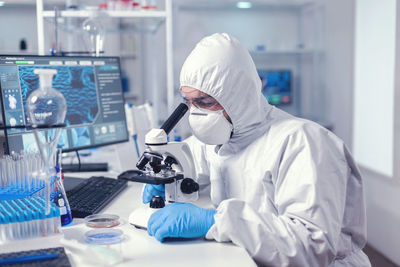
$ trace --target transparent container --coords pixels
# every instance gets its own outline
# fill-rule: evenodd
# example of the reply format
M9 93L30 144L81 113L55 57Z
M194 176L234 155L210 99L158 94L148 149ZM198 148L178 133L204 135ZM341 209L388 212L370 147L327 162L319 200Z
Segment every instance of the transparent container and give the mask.
M85 217L85 220L86 226L93 228L111 228L120 225L119 217L118 215L108 214L95 214Z
M61 93L52 88L52 84L53 76L58 73L56 69L34 69L33 73L39 76L40 87L29 94L26 105L28 116L28 122L32 125L35 138L42 159L45 167L38 173L38 177L45 182L46 215L50 212L50 205L51 185L52 179L57 176L55 158L56 160L57 145L61 130L60 126L64 123L67 108L65 99Z
M132 0L120 0L120 9L123 10L132 10Z
M87 51L93 56L100 56L100 54L104 53L104 45L105 31L104 26L101 21L101 17L103 13L96 7L88 7L89 16L90 17L83 21L82 26L82 30L83 30L87 46Z
M56 173L54 184L52 185L51 202L55 203L55 205L60 209L61 225L63 226L67 225L72 222L73 219L72 214L65 190L64 185L62 179L62 167L61 163L62 157L62 150L58 148L58 152L56 153L56 157L55 161L56 163L55 167Z
M122 230L118 229L98 229L94 230L86 231L85 235L85 239L87 243L97 245L108 245L117 244L121 243L124 239L124 236Z
M146 10L149 11L157 9L157 1L155 0L141 0L140 2L141 8L142 10Z
M108 265L114 265L122 261L123 261L122 249L121 244L124 240L124 236L123 231L119 229L113 229L105 228L101 229L90 230L84 233L84 237L87 244L88 242L90 249L100 255L103 264Z
M132 8L130 9L135 10L140 10L140 2L138 1L134 1L136 0L132 1Z

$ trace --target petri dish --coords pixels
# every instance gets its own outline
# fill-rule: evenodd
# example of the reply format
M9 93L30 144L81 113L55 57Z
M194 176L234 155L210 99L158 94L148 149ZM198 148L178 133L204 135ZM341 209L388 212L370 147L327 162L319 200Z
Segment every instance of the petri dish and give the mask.
M123 231L118 229L94 229L96 230L91 230L86 232L85 234L85 238L86 242L90 244L103 245L107 245L116 244L122 242L124 238L123 233Z
M111 228L120 225L119 217L118 215L108 214L96 214L85 217L85 220L86 226L93 228Z

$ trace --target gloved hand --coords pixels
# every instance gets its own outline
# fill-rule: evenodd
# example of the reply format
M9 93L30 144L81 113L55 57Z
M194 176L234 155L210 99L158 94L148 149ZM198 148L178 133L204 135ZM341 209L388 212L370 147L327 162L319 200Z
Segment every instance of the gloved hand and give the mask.
M167 237L176 237L191 238L205 236L208 231L214 223L214 216L217 210L210 210L201 208L189 203L173 203L168 205L151 215L149 220L147 229L150 236L154 236L158 241L162 242Z
M145 204L149 203L153 196L161 196L165 201L165 189L164 185L160 185L146 184L142 195L142 200L144 204Z

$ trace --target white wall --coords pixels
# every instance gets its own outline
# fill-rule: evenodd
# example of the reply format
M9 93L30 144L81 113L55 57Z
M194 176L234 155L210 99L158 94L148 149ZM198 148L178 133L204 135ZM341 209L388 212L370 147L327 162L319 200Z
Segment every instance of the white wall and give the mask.
M354 123L354 155L359 163L389 177L393 176L393 129L394 79L395 53L396 15L396 0L379 1L375 0L356 1L356 29L355 54Z
M0 7L0 53L15 53L19 52L19 42L22 38L26 39L28 47L28 52L36 54L37 48L37 34L36 21L35 8L31 6L29 7Z
M331 122L334 126L334 133L342 139L348 147L352 147L352 125L353 81L354 35L354 0L334 0L336 1L325 0L326 19L325 26L326 36L325 47L325 66L326 70L325 74L326 96L327 120Z
M399 119L398 115L394 114L394 105L397 101L395 91L400 92L400 83L394 85L395 77L400 75L400 28L400 7L395 0L380 1L376 0L356 0L356 8L357 20L356 31L355 82L354 139L355 159L369 168L361 168L364 180L367 212L368 243L395 263L400 265L400 211L399 207L400 199L400 177L396 177L393 173L393 155L399 152L393 150L395 142L394 135L394 125L400 124L393 119Z

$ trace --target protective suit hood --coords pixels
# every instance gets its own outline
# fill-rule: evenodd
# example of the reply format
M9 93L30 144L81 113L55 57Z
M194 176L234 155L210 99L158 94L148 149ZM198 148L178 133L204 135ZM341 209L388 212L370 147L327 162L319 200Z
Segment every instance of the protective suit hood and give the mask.
M268 128L267 118L268 114L272 108L264 97L261 92L261 81L256 70L255 65L248 51L233 37L225 33L217 33L202 39L188 57L183 65L180 76L180 85L195 88L215 98L223 107L231 119L233 126L233 134L229 142L223 145L219 151L219 155L227 155L236 153L246 147L256 139L265 134Z

